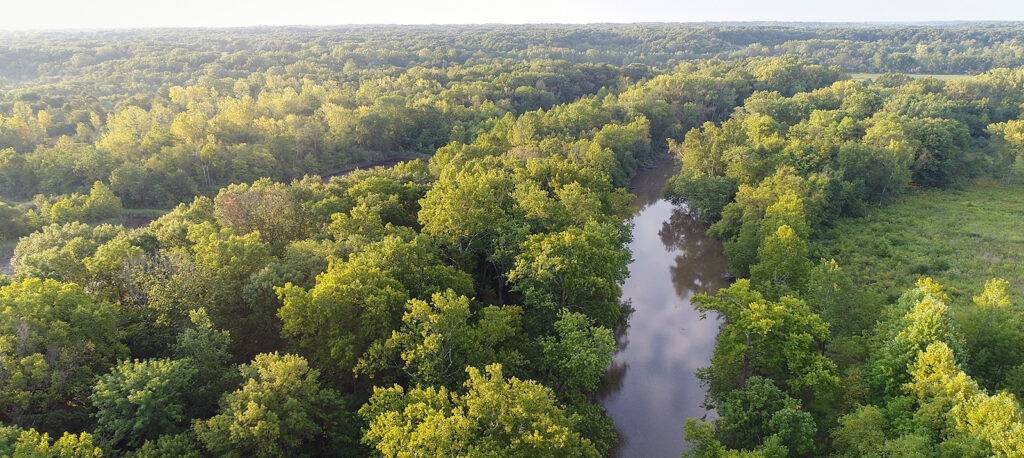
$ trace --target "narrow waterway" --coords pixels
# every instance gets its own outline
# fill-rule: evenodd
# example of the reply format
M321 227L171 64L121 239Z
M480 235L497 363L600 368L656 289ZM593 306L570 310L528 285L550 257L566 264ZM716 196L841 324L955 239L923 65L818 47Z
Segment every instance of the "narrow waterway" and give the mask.
M634 310L625 327L617 331L618 350L608 373L612 383L600 395L600 401L614 421L621 442L611 454L618 457L678 457L688 448L682 428L687 417L712 418L714 414L703 408L705 390L695 375L697 370L708 365L719 329L719 323L714 315L702 320L691 304L691 297L696 294L716 291L727 284L727 266L721 244L705 236L706 227L679 207L663 199L660 192L674 168L671 159L662 159L650 169L640 171L633 180L631 190L636 196L633 223L633 240L629 247L633 255L629 277L623 286L623 299L630 301Z

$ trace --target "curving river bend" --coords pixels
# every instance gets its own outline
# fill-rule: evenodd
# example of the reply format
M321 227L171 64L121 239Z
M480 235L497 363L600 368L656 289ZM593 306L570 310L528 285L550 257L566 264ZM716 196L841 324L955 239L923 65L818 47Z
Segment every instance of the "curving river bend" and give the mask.
M631 248L633 260L629 267L630 276L623 285L623 299L630 301L635 310L629 318L628 325L617 331L618 350L608 373L612 383L599 394L599 400L613 419L621 442L610 454L619 457L678 457L688 448L682 428L687 417L714 418L714 413L703 408L705 390L695 375L697 370L708 365L719 329L719 321L710 315L703 321L689 300L694 295L727 286L727 266L721 244L705 236L706 227L697 219L661 197L663 186L674 170L671 157L656 162L653 168L640 171L632 181L632 192L636 195Z

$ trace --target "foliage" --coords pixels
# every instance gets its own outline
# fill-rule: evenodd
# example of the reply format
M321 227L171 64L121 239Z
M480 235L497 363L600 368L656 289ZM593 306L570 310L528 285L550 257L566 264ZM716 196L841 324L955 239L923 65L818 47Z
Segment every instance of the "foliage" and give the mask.
M522 254L517 257L514 268L509 274L509 279L515 283L515 289L523 293L528 313L538 313L541 320L550 320L557 315L558 310L565 309L584 314L600 326L613 327L620 317L619 297L621 293L620 285L627 275L626 266L629 255L621 246L622 236L615 227L608 225L588 224L584 228L572 227L559 233L534 235L523 243Z
M693 298L701 313L716 311L726 319L719 337L710 368L702 369L700 376L710 385L709 398L718 404L732 389L745 387L750 377L757 375L771 380L800 399L809 399L816 395L827 396L839 383L834 362L817 350L829 337L828 324L822 321L802 300L786 295L776 302L766 300L758 291L750 289L750 281L742 279L713 295L700 295Z
M163 434L179 432L188 424L185 414L186 395L194 383L197 371L195 363L191 360L152 359L144 361L125 361L113 368L111 372L99 378L90 398L96 410L96 434L108 450L118 450L138 447L148 440L154 440Z
M244 381L240 390L224 394L221 412L209 419L195 422L193 428L198 439L209 452L215 454L237 454L251 456L307 455L344 447L348 424L344 402L336 392L321 387L318 380L319 371L310 368L306 360L297 355L258 354L252 363L239 367Z
M535 382L504 377L500 363L487 367L485 372L468 367L467 394L452 393L443 387L413 388L407 392L400 386L376 389L370 400L359 412L370 424L363 440L385 456L441 455L452 456L496 455L515 456L557 455L562 456L600 456L593 444L574 430L576 419L570 416L556 403L552 391Z
M89 393L95 377L105 372L118 360L126 355L126 349L118 339L118 319L110 303L96 301L77 285L32 278L0 288L0 351L6 363L0 376L1 398L0 412L5 422L20 424L34 424L50 428L67 430L79 426L73 408L88 402Z

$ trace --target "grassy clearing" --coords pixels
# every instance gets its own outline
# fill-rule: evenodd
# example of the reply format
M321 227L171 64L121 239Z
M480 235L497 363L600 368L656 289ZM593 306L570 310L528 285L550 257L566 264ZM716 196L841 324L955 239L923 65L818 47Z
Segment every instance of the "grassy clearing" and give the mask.
M950 80L968 78L970 78L974 75L960 74L906 74L906 75L916 79L930 77L942 80ZM850 73L851 78L855 81L865 81L869 79L874 79L884 74L880 73Z
M998 276L1011 282L1014 302L1024 304L1024 186L1010 186L991 180L981 180L962 190L920 190L912 192L887 207L874 210L864 217L843 219L825 233L817 254L834 258L853 278L855 283L892 301L922 276L930 276L949 288L954 304L964 305L983 290L985 280Z

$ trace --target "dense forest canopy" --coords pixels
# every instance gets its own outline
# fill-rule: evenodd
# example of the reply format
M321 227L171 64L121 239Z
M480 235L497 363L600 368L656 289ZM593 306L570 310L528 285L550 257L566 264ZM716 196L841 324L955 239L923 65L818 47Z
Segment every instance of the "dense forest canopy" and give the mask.
M12 275L0 278L0 455L251 456L602 456L618 442L611 420L594 400L616 349L615 329L629 321L630 305L620 296L631 260L628 179L659 156L675 155L680 168L665 190L723 242L735 283L695 298L694 307L724 317L711 365L699 372L718 420L688 423L685 434L696 456L1020 456L1024 431L1019 396L1024 395L1024 275L1007 268L970 266L971 278L944 287L932 279L973 255L945 256L951 246L906 244L911 226L870 245L845 230L901 205L925 187L941 202L956 190L988 185L1009 196L987 224L1003 228L1024 210L1014 206L1024 172L1024 25L991 23L919 26L690 24L285 28L5 33L0 48L0 242L12 247ZM117 225L122 214L148 207L163 215L144 228ZM961 74L957 79L915 78L890 72ZM325 176L387 159L398 164ZM850 72L879 73L863 81L851 80ZM899 277L878 278L895 261Z

